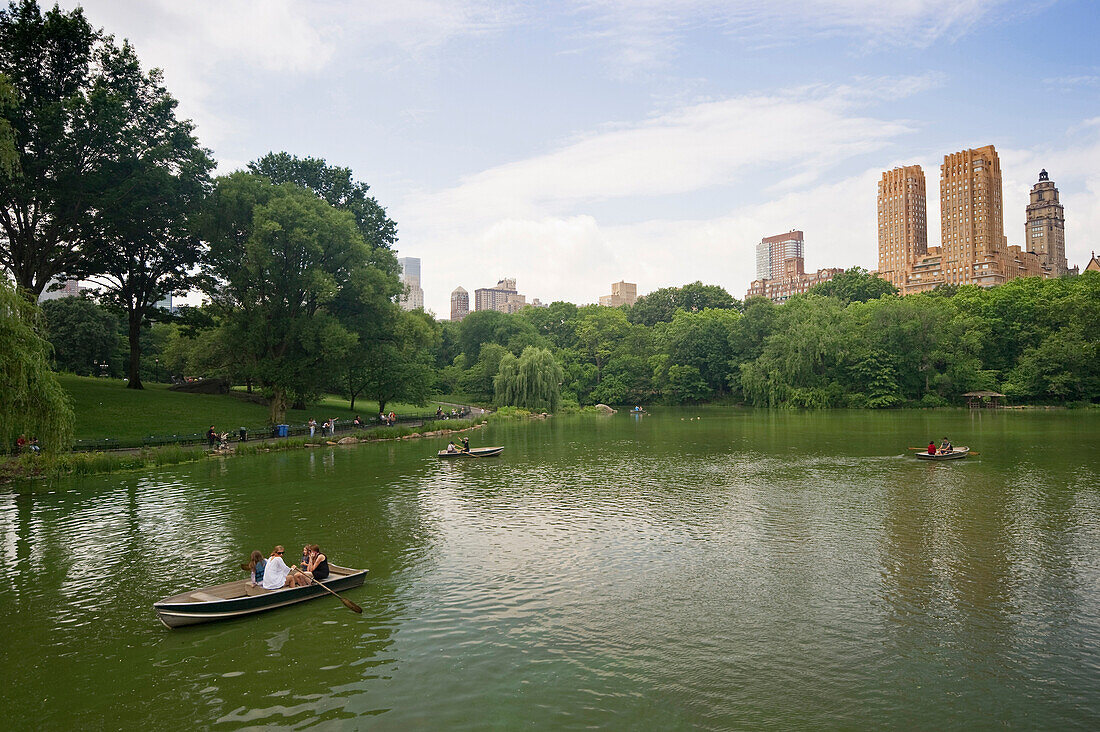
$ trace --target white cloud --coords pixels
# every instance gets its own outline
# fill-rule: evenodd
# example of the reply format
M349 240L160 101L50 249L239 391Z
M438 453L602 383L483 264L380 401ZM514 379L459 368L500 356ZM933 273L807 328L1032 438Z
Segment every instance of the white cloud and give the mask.
M645 289L703 279L741 293L753 275L753 246L764 235L801 227L808 231L809 267L875 265L876 252L856 253L853 242L874 238L874 177L867 174L838 183L817 184L853 158L882 150L914 130L905 122L871 118L860 113L865 86L920 90L925 82L874 79L846 86L805 88L771 95L761 94L691 105L632 124L615 124L584 134L552 151L470 175L448 190L411 196L392 210L402 225L401 252L426 259L422 278L432 306L441 310L448 292L460 283L471 291L505 276L519 276L521 289L542 299L595 300L612 282L624 277ZM714 217L696 220L662 219L669 197L708 195L718 200ZM600 221L591 211L610 200L634 210L634 223L611 225Z
M852 38L858 46L868 48L902 46L925 47L943 38L955 39L999 11L1002 15L1010 0L790 0L579 0L573 4L582 24L578 37L608 47L608 59L620 75L659 68L675 55L688 33L701 29L711 29L756 46L789 45L814 37L841 36Z

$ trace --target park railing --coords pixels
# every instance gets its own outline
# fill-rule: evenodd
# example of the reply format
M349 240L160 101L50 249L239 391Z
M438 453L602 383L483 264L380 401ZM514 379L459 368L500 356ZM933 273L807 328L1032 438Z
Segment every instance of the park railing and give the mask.
M169 433L149 435L141 438L99 438L75 440L72 447L73 452L99 451L180 445L195 445L207 443L208 439L205 432L197 433ZM439 419L457 419L469 416L470 410L465 408L455 416L445 412L441 418L436 412L413 413L395 416L397 421L391 425L383 424L378 415L361 422L359 429L376 429L391 426L412 426ZM228 442L261 439L281 439L279 425L266 425L258 427L237 428L218 432L228 432ZM310 432L308 423L285 425L285 437L309 436ZM337 419L334 434L352 433L357 429L352 420ZM334 436L323 428L323 423L317 423L314 433L315 437Z

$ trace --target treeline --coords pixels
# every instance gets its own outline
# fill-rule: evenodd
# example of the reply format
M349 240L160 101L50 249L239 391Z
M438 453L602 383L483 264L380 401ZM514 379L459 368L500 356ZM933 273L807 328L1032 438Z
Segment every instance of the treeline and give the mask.
M495 396L493 380L504 358L531 347L548 349L563 370L562 395L565 402L622 404L726 402L761 406L874 408L962 404L961 394L977 390L999 390L1018 402L1091 402L1100 398L1100 362L1096 324L1100 322L1100 274L1052 280L1022 278L996 288L946 288L927 294L899 298L890 284L857 268L779 306L761 297L740 303L718 287L696 284L659 290L640 299L633 307L612 308L555 303L546 308L527 308L513 315L485 311L472 313L459 324L445 323L437 360L443 389L489 398Z
M395 256L396 225L350 169L284 153L270 153L231 175L213 178L214 159L195 137L192 122L176 118L177 103L165 87L159 70L144 71L134 48L89 24L82 11L42 10L34 0L22 0L0 10L0 265L5 271L0 287L20 293L28 307L2 307L0 316L23 322L35 339L50 339L55 367L82 373L124 373L130 388L141 389L143 380L155 375L219 375L263 392L270 400L272 421L281 421L286 407L334 389L379 400L423 400L433 384L432 356L442 331L430 316L402 312L395 302L402 288ZM43 316L33 305L47 288L70 278L93 284L87 296L47 304ZM156 305L171 293L204 292L210 305L173 316ZM19 374L41 361L41 344L11 340L0 347L18 354ZM15 380L0 386L31 401L34 383ZM9 421L0 432L19 430ZM0 333L24 333L13 326Z

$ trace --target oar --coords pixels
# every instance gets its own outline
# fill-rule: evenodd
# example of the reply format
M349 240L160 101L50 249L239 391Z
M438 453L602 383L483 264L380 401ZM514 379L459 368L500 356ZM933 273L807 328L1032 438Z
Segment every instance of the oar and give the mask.
M341 596L326 585L298 569L297 566L292 566L290 570L298 572L309 578L311 582L321 587L331 594L338 598L342 602L344 606L356 613L362 614L363 610L360 606Z

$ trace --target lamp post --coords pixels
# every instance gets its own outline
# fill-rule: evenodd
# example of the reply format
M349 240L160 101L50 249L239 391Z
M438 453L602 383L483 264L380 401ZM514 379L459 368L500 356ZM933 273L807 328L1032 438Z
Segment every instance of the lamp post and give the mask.
M155 359L155 382L159 383L159 357Z

